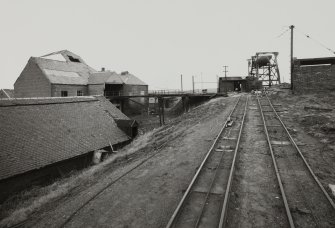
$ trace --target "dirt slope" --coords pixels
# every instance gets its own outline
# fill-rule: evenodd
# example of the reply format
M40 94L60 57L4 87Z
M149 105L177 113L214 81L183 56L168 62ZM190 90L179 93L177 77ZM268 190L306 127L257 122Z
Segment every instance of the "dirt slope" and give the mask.
M67 223L65 227L161 227L165 225L192 178L204 155L208 150L213 140L218 133L237 97L214 99L175 119L165 126L157 130L150 136L146 145L142 145L140 149L123 159L119 159L117 163L112 163L93 176L93 180L84 180L64 196L50 202L31 214L23 226L46 227L59 227L89 199L112 182L123 176L82 209ZM125 175L128 171L134 169L134 170ZM158 150L161 145L162 149Z

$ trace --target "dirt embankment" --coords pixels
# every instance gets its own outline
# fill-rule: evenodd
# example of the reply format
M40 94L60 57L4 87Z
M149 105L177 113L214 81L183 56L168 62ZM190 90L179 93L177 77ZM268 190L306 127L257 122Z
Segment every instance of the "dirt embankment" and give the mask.
M335 158L335 92L330 93L306 94L291 94L290 90L273 89L270 93L270 96L274 103L282 105L277 107L277 109L294 138L297 142L299 147L302 151L313 170L329 193L331 195L329 184L335 185L335 174L334 170Z
M75 227L86 226L101 226L116 227L120 226L139 227L157 227L164 226L172 213L200 163L204 155L207 151L237 98L219 98L210 101L176 118L170 120L168 124L151 132L138 137L134 142L123 149L103 163L99 165L75 174L68 178L60 180L51 186L32 190L22 197L10 202L1 205L2 217L1 226L13 224L24 220L24 226L33 227L60 227L74 214L67 225ZM89 199L93 199L80 210L79 210Z

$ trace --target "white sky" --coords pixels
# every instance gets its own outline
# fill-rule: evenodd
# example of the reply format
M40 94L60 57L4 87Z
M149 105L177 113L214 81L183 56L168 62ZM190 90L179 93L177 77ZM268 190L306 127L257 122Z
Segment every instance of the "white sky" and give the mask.
M201 82L201 74L203 82L216 82L216 75L223 76L223 65L228 65L228 76L247 76L247 59L256 52L265 51L279 51L279 67L284 81L289 81L289 31L281 37L275 38L292 24L302 32L321 42L329 48L335 49L335 0L243 0L142 0L97 0L93 1L79 0L59 0L55 1L39 0L0 0L0 60L1 72L0 88L12 88L15 81L31 56L39 56L59 50L67 49L79 55L92 67L98 70L102 67L119 72L127 70L149 84L149 89L180 89L180 73L184 76L184 89L192 89L192 75L196 75L196 81ZM294 56L301 58L325 57L335 55L296 31ZM203 88L214 88L216 84L203 84ZM201 84L196 84L196 88L201 88Z

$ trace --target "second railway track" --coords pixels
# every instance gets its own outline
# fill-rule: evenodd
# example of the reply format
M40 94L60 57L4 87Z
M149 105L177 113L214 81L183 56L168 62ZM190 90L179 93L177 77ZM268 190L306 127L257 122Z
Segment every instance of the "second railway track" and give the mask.
M290 227L335 227L335 207L334 203L323 187L307 162L299 148L290 134L287 128L281 119L269 98L265 96L257 99L263 120L265 133L268 135L268 145L272 149L274 162L278 169L278 174L280 177L284 191L286 196L287 210L288 217L291 216Z
M335 205L309 166L271 102L267 97L257 97L241 96L227 120L232 120L232 126L224 127L216 139L192 180L189 186L168 223L167 227L312 227L335 227Z

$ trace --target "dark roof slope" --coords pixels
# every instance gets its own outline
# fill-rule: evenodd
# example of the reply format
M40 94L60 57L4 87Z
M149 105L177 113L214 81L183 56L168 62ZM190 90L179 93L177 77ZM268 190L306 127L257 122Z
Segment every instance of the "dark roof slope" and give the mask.
M320 58L312 58L298 59L294 59L294 62L297 63L297 62L301 65L313 65L330 64L335 64L335 57L324 57Z
M110 113L115 112L111 103L105 103L96 98L92 97L73 98L34 99L22 99L0 100L0 107L0 180L54 163L84 154L91 151L122 142L126 141L130 138L118 128L115 121ZM110 107L107 113L105 107Z
M130 120L130 118L128 117L123 113L115 106L113 105L109 105L112 103L103 96L95 96L98 100L99 98L100 103L99 105L107 112L111 115L113 119L118 120Z
M221 80L228 81L234 81L245 80L241 77L220 77Z

